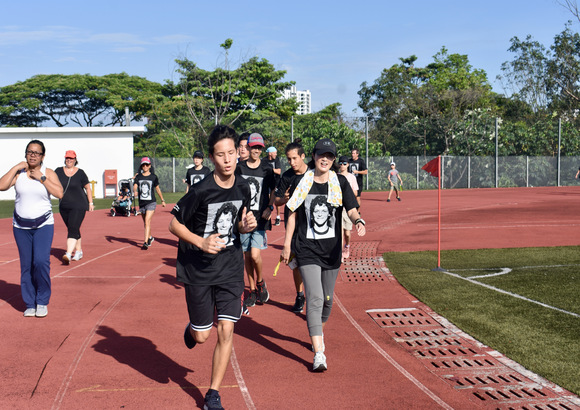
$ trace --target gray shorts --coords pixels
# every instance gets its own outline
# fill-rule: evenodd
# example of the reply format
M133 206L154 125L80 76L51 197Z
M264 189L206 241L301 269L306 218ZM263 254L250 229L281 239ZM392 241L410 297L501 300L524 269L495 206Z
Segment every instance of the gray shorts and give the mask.
M266 231L262 230L256 230L250 233L240 234L240 238L243 252L248 252L252 248L256 248L262 250L267 248L267 238Z
M146 205L147 206L141 207L139 208L141 212L146 211L155 211L156 209L157 203L155 202L153 202Z

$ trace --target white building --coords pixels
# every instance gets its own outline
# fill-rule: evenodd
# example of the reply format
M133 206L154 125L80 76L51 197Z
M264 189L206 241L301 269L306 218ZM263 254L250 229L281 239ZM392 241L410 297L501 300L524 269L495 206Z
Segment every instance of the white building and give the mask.
M300 104L296 112L298 115L311 114L311 92L308 90L302 91L298 91L294 85L290 89L283 90L283 97L286 99L295 98Z
M78 167L84 170L90 181L95 181L94 195L98 198L108 197L115 195L116 189L110 177L105 178L105 174L109 175L116 174L116 180L132 178L133 174L133 143L134 135L144 133L145 127L141 126L130 126L128 127L50 127L28 128L0 128L0 176L4 175L12 167L25 159L25 148L29 141L37 139L44 143L46 150L44 161L47 167L53 169L64 165L64 155L67 150L75 150L79 162ZM14 199L15 195L14 188L0 193L0 199Z

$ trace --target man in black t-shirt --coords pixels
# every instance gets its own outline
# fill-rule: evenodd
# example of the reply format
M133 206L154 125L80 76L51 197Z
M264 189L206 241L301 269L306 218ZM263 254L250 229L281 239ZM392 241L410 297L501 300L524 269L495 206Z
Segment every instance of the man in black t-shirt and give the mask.
M237 171L250 184L251 192L251 198L250 209L257 221L257 227L255 231L242 235L241 238L245 264L251 294L245 300L245 307L251 307L257 303L266 303L269 299L269 293L263 279L261 250L267 248L267 239L266 230L271 230L271 213L273 209L275 184L273 169L268 165L263 163L260 158L264 145L263 137L257 133L252 133L247 140L250 151L250 157L246 160L238 163Z
M186 174L185 181L187 185L186 189L186 193L188 192L191 186L200 181L212 171L209 168L203 165L204 156L202 151L196 151L193 156L194 166L188 170Z
M277 186L280 180L281 174L281 164L280 160L277 156L277 149L271 145L266 151L267 157L263 158L262 162L272 167L274 174L276 185ZM280 215L279 208L276 204L276 215L275 224L276 226L280 225L280 219L281 221Z
M349 160L349 172L356 176L359 188L356 194L358 204L360 209L361 201L361 194L363 190L363 175L368 175L368 170L365 161L359 156L360 154L359 150L355 148L351 152L352 157Z
M255 230L257 224L254 216L249 210L250 189L247 182L236 173L237 149L238 137L234 130L225 126L217 126L212 132L208 140L209 156L216 170L196 184L191 186L190 191L177 203L172 211L174 217L169 226L169 231L179 238L176 269L178 280L184 283L190 322L185 329L184 340L187 347L191 349L198 343L204 343L209 338L216 312L218 337L213 357L212 372L210 388L205 397L206 408L222 408L219 389L232 353L234 326L242 314L244 283L244 272L243 257L239 234Z

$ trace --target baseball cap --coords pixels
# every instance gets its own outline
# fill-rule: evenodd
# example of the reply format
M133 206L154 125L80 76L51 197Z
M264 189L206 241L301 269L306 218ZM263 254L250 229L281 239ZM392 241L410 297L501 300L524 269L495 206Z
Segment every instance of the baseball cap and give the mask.
M76 158L77 156L74 150L67 150L65 153L65 158Z
M146 164L151 164L151 161L149 157L143 157L141 160L141 165Z
M396 165L395 162L391 162L390 165Z
M314 154L316 154L320 155L326 153L330 153L334 156L336 156L336 147L335 143L331 140L327 138L324 138L319 140L316 144L314 148Z
M193 158L199 158L203 159L204 157L204 156L203 152L198 150L199 151L195 151L193 155Z
M274 147L273 146L269 147L266 151L266 153L275 152L277 152L277 149Z
M342 156L340 157L338 162L341 163L345 162L348 163L349 161L349 157L347 156Z
M264 141L262 136L258 133L253 133L249 136L248 141L248 146L252 147L255 146L260 146L265 147Z

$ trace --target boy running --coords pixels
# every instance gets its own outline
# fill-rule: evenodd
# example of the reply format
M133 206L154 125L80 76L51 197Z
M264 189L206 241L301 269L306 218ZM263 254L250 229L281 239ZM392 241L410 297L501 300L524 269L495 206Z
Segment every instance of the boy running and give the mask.
M390 185L390 189L388 197L387 202L390 202L391 195L394 189L396 192L396 199L401 202L399 185L402 185L402 180L398 172L395 168L395 163L391 161L390 168L387 175Z
M179 238L177 261L177 279L184 283L190 322L185 327L184 342L190 350L198 343L204 343L209 338L216 311L218 321L217 326L218 338L213 355L211 383L204 401L204 409L223 409L219 391L232 352L234 325L242 315L242 297L244 289L244 264L239 234L251 231L256 228L256 218L248 211L250 203L250 189L247 182L235 174L236 166L238 137L234 130L225 126L217 126L208 138L209 157L216 169L205 178L191 186L190 190L176 205L172 211L174 217L169 226L169 231Z

